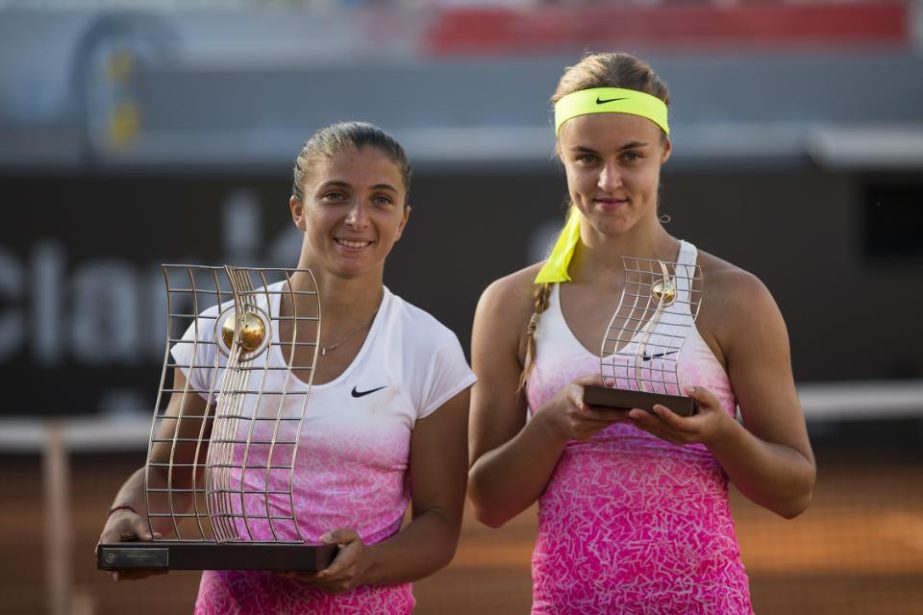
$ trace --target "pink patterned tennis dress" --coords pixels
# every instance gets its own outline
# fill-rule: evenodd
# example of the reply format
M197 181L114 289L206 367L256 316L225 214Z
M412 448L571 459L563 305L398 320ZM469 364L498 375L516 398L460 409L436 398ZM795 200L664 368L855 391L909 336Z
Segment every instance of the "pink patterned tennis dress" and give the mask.
M752 614L747 577L741 559L729 506L727 476L704 445L677 446L657 438L624 422L607 427L588 440L569 442L539 501L538 534L532 560L533 614L570 614L613 613L656 615ZM600 358L582 346L568 327L561 312L559 287L555 285L536 333L536 362L526 389L531 413L575 378L600 372ZM680 385L702 385L713 391L729 415L736 413L736 401L726 373L694 326L676 359ZM698 254L694 245L682 241L678 263L694 265ZM671 322L692 321L688 308L676 307ZM687 291L679 282L677 307Z

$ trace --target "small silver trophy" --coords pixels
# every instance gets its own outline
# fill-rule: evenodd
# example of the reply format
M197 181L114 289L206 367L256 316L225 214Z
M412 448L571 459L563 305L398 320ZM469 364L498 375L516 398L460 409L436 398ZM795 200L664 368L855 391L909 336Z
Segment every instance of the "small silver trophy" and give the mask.
M683 416L690 416L696 412L696 401L681 394L677 371L680 352L693 329L702 299L703 281L700 267L657 260L623 257L625 284L616 310L610 322L601 346L600 365L604 386L587 386L584 392L584 403L622 409L638 408L651 411L654 404L660 404Z
M320 570L327 566L335 554L336 545L307 545L296 511L295 466L297 456L310 453L298 450L319 349L321 314L316 282L310 270L163 265L168 319L165 357L149 442L144 485L149 526L167 519L172 530L167 537L145 542L102 544L97 550L97 567L106 570L145 569L206 570ZM167 385L175 370L185 373L185 385L177 389ZM189 405L206 407L204 413L188 413Z

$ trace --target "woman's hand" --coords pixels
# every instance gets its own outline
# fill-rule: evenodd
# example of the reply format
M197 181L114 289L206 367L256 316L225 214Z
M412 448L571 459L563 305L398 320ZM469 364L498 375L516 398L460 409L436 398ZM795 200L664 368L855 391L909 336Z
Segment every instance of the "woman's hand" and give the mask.
M97 547L101 544L113 544L125 542L148 542L156 538L162 538L159 533L152 533L148 523L145 518L131 510L125 509L119 509L112 513L107 520L98 542ZM110 573L114 581L125 580L136 580L162 574L166 574L167 570L141 570L134 569L130 570L111 571Z
M592 385L604 385L601 376L597 374L578 378L560 390L556 396L536 413L536 418L542 417L561 440L586 440L613 423L628 421L629 412L625 410L586 405L583 400L584 387Z
M688 418L677 414L664 405L655 405L651 413L641 409L633 409L628 412L629 419L639 428L663 440L679 445L698 443L708 444L719 439L729 421L733 420L721 406L716 397L707 388L695 386L685 389L686 394L697 401L697 412Z
M326 544L336 544L340 547L337 555L328 567L315 573L295 572L295 571L279 573L283 576L300 580L329 593L337 594L350 590L359 584L362 577L369 565L365 558L366 548L361 538L353 529L341 528L325 533L320 539Z

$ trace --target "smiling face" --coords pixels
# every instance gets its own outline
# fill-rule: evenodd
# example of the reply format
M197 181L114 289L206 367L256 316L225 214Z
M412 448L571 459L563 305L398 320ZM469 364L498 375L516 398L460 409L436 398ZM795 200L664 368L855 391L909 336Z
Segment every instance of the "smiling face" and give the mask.
M670 157L671 145L656 124L643 117L621 113L602 113L575 117L567 121L561 128L558 145L560 156L565 168L570 199L597 233L607 236L626 234L637 227L657 224L657 200L661 165ZM584 241L592 242L594 238L584 235Z
M385 258L400 237L409 217L410 208L405 205L406 190L400 169L384 152L373 146L356 147L347 145L330 156L322 155L313 157L302 188L303 200L292 197L290 206L295 224L306 233L300 266L311 268L319 273L321 269L339 277L349 278L370 274L382 277Z

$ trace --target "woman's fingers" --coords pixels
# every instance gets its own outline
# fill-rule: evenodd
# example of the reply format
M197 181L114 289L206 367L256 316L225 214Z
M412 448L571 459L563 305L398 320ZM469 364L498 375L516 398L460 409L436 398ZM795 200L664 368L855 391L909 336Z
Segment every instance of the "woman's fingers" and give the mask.
M359 565L364 549L364 544L356 531L349 528L340 528L324 534L320 539L327 544L338 544L340 549L333 561L327 568L318 572L315 577L318 586L328 591L341 592L351 588L354 584L359 575Z
M359 538L357 532L350 528L339 528L328 532L321 536L321 541L327 544L336 544L343 546L355 541Z
M698 386L691 386L684 389L686 395L696 400L700 408L703 406L708 409L720 409L720 403L716 396L706 387Z
M707 388L699 386L684 388L686 394L698 402L698 410L696 414L688 417L677 414L668 407L660 404L655 404L651 412L638 409L631 410L628 415L636 426L666 441L679 445L706 441L715 430L714 426L719 417L714 414L721 409L720 402Z

